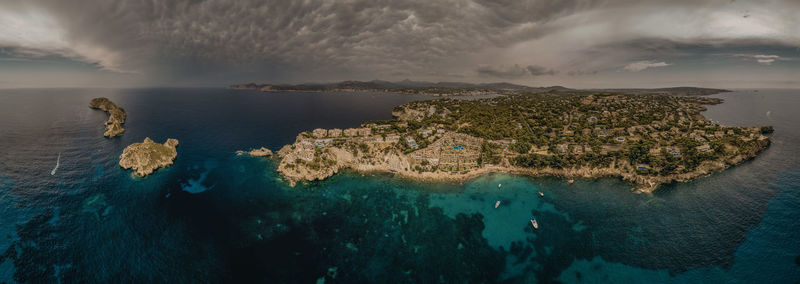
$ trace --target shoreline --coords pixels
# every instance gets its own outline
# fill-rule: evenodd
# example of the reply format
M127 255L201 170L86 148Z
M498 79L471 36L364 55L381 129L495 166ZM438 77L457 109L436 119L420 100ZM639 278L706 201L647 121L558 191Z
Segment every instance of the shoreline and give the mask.
M632 192L650 194L663 185L685 182L712 175L752 160L770 147L772 143L769 143L757 151L748 155L738 155L734 160L726 161L705 161L699 169L691 172L664 176L649 176L634 174L625 170L630 166L615 167L617 166L599 168L595 167L588 167L561 169L551 168L527 168L511 166L488 166L464 172L422 172L402 170L392 170L385 166L368 166L361 164L355 166L349 165L336 168L321 176L311 177L306 176L301 178L292 176L281 170L283 158L279 154L268 159L274 162L281 177L291 187L296 186L297 182L311 182L322 181L342 172L349 171L361 174L385 174L405 179L422 182L463 182L473 180L490 174L505 174L516 175L534 178L545 177L551 177L565 180L574 178L589 179L611 178L630 183Z
M433 172L396 171L383 169L361 169L350 167L339 168L329 176L320 179L306 180L294 180L281 173L281 180L291 187L295 187L298 182L307 183L319 182L338 174L349 172L362 175L372 174L379 175L387 175L392 177L425 183L432 182L467 182L495 174L503 174L534 178L555 178L571 185L568 181L572 179L601 179L606 178L615 179L632 185L630 190L635 193L642 193L651 194L664 185L687 182L719 173L730 168L738 166L754 159L756 155L766 150L768 146L752 156L743 158L737 163L729 164L709 163L716 165L706 171L667 176L656 176L650 177L630 174L622 171L617 168L584 168L556 169L552 168L532 169L517 167L488 167L466 172L453 173ZM277 168L280 164L280 160L270 159ZM640 181L653 182L648 185L639 183ZM590 170L589 174L581 173Z

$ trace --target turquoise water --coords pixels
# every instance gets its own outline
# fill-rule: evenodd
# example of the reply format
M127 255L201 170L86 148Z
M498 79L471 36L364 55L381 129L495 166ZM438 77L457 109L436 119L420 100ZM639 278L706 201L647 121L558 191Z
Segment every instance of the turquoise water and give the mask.
M709 118L730 125L774 125L773 145L757 158L719 174L686 183L667 185L650 195L630 193L630 185L615 179L578 180L572 185L555 178L533 178L496 174L461 183L419 183L381 174L342 173L326 181L289 188L276 174L274 161L235 155L235 150L265 146L274 150L293 141L297 132L315 128L352 127L368 119L388 119L393 106L425 97L366 93L266 93L217 89L42 89L38 90L0 90L0 215L0 282L120 282L144 281L153 282L412 282L618 282L748 282L793 283L800 280L800 161L796 155L800 147L799 114L800 92L789 90L744 91L715 95L726 100L705 112ZM181 140L175 165L142 179L116 166L123 147L146 137L162 142L168 138ZM104 113L87 108L90 98L106 95L129 112L125 135L114 139L102 138ZM57 174L50 176L58 154L62 153ZM529 219L537 218L541 229L533 231Z

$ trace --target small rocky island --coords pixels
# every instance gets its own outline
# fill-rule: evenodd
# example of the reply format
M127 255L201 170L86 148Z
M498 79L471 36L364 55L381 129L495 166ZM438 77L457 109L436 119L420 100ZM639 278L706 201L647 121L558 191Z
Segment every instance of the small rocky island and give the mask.
M249 151L238 150L236 153L238 155L248 154L249 156L256 157L270 157L274 154L271 150L264 147L262 147L258 149L252 149Z
M92 99L89 105L90 108L99 109L104 111L109 114L109 119L105 122L106 130L103 136L110 138L120 135L124 132L122 125L126 119L126 114L124 109L116 105L107 98L101 97Z
M619 177L634 184L634 189L639 192L651 192L662 184L687 181L720 171L754 157L770 144L771 126L738 127L719 125L700 115L705 105L722 103L719 99L705 97L585 91L578 92L523 93L480 100L442 99L409 103L395 108L393 120L368 122L352 129L317 129L299 134L293 144L285 146L276 153L280 161L278 170L293 186L296 182L322 180L344 169L366 172L389 172L400 176L426 180L461 180L492 172L571 178Z
M143 177L152 173L159 168L164 168L172 165L174 160L177 156L177 152L178 140L169 138L163 145L155 142L149 138L145 138L142 143L134 143L126 147L120 157L119 165L125 169L132 169L138 176Z

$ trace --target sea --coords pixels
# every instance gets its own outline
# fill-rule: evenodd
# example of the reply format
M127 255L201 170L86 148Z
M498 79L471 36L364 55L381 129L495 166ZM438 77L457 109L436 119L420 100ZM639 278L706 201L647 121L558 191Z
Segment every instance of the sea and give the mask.
M289 186L276 172L276 161L234 153L264 146L273 150L293 142L298 132L321 128L349 128L370 120L390 119L393 106L432 97L379 93L269 93L218 88L167 88L113 89L0 89L0 283L165 283L559 283L799 283L800 274L800 90L742 90L714 95L725 103L709 106L703 115L719 124L740 126L773 125L772 145L752 160L718 173L689 182L665 185L651 194L632 193L632 185L615 178L579 179L571 185L559 178L490 174L465 182L420 182L382 174L340 173L324 181ZM117 166L123 148L148 137L162 144L168 137L180 140L175 164L142 179ZM108 97L128 112L124 135L110 139L102 136L107 113L87 107L94 97ZM536 218L540 228L534 231L529 220Z

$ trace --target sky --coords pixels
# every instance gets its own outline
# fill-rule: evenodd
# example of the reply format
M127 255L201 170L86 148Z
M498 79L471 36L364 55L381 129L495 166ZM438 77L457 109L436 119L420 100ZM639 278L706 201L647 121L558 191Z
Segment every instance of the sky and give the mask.
M124 0L0 0L0 88L72 87L222 86L238 83L302 83L353 80L400 80L482 82L509 82L533 86L563 86L575 88L606 88L690 86L729 88L800 88L800 0L681 0L659 1L623 0L303 0Z

